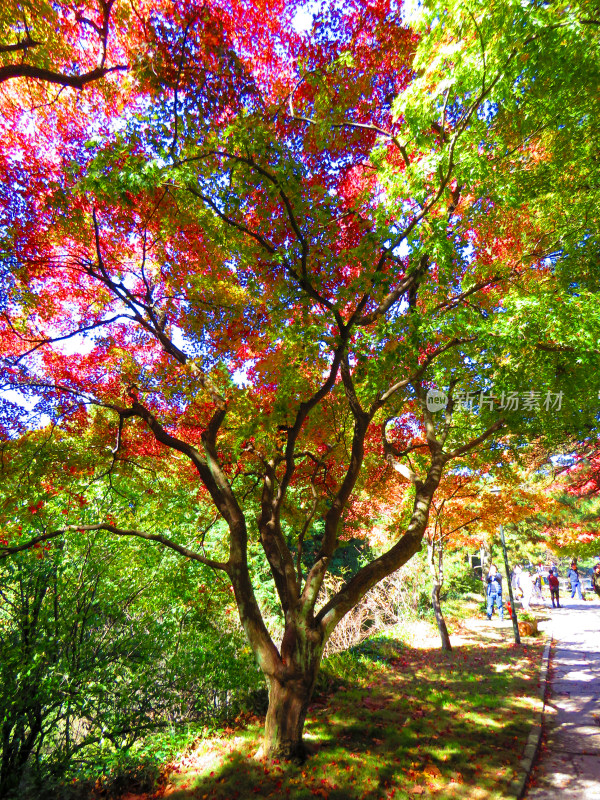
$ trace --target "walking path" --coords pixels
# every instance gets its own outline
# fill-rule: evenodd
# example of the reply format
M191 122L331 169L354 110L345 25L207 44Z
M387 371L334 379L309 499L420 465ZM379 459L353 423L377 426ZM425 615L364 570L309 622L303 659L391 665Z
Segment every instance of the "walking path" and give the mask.
M600 800L600 605L565 599L566 607L552 611L554 640L550 695L546 705L545 722L548 732L547 748L543 750L534 769L532 785L525 795L526 800L594 800Z

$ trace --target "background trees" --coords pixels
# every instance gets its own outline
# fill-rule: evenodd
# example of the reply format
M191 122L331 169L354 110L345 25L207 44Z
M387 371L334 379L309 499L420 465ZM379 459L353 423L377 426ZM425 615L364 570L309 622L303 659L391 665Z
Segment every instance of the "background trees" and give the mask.
M236 7L190 3L158 7L144 19L144 49L125 78L76 108L68 99L5 121L13 153L3 155L14 187L4 206L2 342L6 357L5 386L29 399L51 438L68 434L86 444L91 486L158 474L190 487L186 526L173 529L167 518L137 519L138 501L109 520L82 527L147 540L228 576L243 628L270 690L264 750L300 756L302 727L325 643L338 622L376 583L405 563L421 546L433 497L445 470L484 445L500 470L503 435L518 449L535 437L551 438L596 423L589 400L597 393L589 373L598 321L592 288L567 278L573 256L585 274L577 243L589 237L583 212L566 232L553 228L552 204L542 198L539 185L558 184L557 173L542 173L563 134L557 115L545 117L543 154L532 105L515 95L515 87L538 87L551 68L539 55L562 27L562 11L497 4L490 20L479 10L434 7L410 27L394 4L381 2L325 8L306 37L290 25L297 7L276 3L244 13ZM412 485L411 511L391 548L354 572L321 608L318 593L336 552L343 548L356 499L370 495L373 474L392 467ZM275 642L260 611L258 573L249 556L259 543L281 607L283 637ZM6 523L9 551L57 540L83 524L73 508L67 525L55 526L35 511L34 536L16 544L16 517ZM8 439L32 423L5 394L3 426ZM568 14L571 49L581 28L596 37L578 9ZM427 407L429 389L444 389L448 402L442 412ZM574 309L586 319L583 333L570 329ZM558 312L546 328L548 309Z
M102 775L102 767L116 751L123 765L145 735L191 723L205 724L233 718L262 684L239 625L234 624L230 587L170 551L152 549L135 539L120 541L100 531L73 530L55 546L39 545L0 562L0 710L2 725L0 796L32 790L35 795L51 797L54 784L69 770L70 775ZM29 531L57 528L75 514L81 526L97 528L117 515L122 519L134 514L139 522L153 518L173 530L187 528L188 497L182 487L158 494L161 478L155 472L148 490L132 472L112 476L112 487L95 479L84 454L76 453L81 442L45 441L48 432L38 432L2 448L2 523L18 518ZM27 534L17 530L16 540Z

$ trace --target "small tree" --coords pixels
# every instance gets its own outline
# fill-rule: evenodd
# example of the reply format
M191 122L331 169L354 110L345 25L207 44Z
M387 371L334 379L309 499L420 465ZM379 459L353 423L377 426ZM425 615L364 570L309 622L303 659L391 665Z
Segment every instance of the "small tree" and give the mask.
M473 477L447 476L446 480L438 493L438 499L432 503L433 512L432 519L433 525L429 525L426 533L428 562L432 579L432 605L442 644L442 650L452 651L450 639L441 606L441 592L444 582L444 554L446 546L458 532L468 527L479 519L478 515L469 514L468 508L464 508L464 502L476 497ZM457 503L460 509L453 508Z

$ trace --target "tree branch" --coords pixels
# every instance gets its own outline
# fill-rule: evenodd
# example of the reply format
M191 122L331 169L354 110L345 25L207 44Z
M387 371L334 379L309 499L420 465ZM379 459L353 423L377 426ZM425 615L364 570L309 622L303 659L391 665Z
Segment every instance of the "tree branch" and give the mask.
M81 90L88 84L116 71L124 71L128 70L128 65L118 65L111 67L99 67L81 75L70 75L27 64L12 64L0 66L0 83L19 77L26 77L45 82Z
M502 417L498 420L479 436L467 443L445 455L446 462L458 457L477 447L497 431L503 427L505 423L504 419Z
M0 557L6 557L32 548L39 544L52 540L69 532L104 531L112 533L119 536L140 538L160 544L191 560L198 561L212 568L227 572L229 564L210 559L175 542L160 534L154 534L134 529L125 529L106 523L92 525L69 525L38 536L21 545L12 547L4 546L0 547Z
M21 51L40 46L42 42L34 40L28 32L23 39L13 44L5 45L0 45L0 54Z

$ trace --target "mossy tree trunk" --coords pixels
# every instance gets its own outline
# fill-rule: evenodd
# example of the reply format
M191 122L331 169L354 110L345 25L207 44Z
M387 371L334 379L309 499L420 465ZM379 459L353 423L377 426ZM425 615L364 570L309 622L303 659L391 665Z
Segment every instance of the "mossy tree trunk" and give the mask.
M256 757L282 758L297 761L303 761L307 755L302 739L305 720L314 689L321 661L324 643L323 637L315 626L306 624L301 616L288 621L281 646L281 658L276 668L265 675L268 687L269 698L263 743Z
M306 751L303 741L303 729L314 686L314 678L312 684L306 680L307 675L300 678L293 678L283 682L275 678L270 678L269 695L269 704L265 724L264 738L260 754L272 758L279 757L295 761L305 761ZM316 679L316 669L313 677Z

